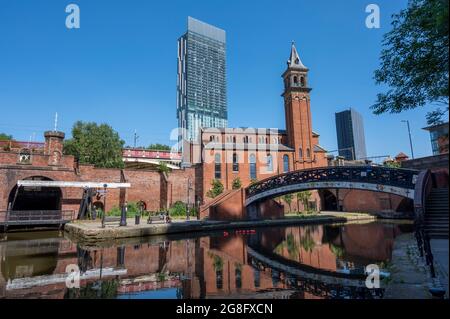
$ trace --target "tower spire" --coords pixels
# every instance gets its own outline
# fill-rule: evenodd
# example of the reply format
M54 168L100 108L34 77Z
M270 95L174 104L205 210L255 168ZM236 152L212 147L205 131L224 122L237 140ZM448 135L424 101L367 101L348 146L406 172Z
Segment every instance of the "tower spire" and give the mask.
M287 63L289 68L303 69L307 69L307 68L302 62L300 59L299 55L295 46L295 42L293 41L292 40L290 57Z

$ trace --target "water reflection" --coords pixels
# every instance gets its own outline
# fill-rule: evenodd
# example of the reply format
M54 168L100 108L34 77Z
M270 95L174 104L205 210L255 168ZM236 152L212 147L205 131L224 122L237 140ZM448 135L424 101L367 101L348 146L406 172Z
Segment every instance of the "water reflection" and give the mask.
M61 233L38 233L8 234L8 239L0 243L0 298L166 298L377 298L382 296L383 290L370 291L364 287L364 266L375 263L382 268L390 258L394 240L400 233L412 231L410 225L374 223L364 224L350 224L338 226L322 225L221 232L187 238L163 238L129 239L118 244L101 247L82 246L65 238ZM77 264L82 273L81 289L67 289L65 283L65 269L68 264Z

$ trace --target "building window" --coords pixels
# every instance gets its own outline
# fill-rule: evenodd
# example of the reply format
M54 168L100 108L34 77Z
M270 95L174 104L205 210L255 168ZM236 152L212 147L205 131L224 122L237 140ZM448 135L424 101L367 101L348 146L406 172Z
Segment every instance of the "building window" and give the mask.
M306 153L307 158L310 158L311 157L310 150L311 149L307 148Z
M299 149L299 158L302 159L303 157L303 152L301 146Z
M237 144L236 143L236 138L237 137L233 136L233 143Z
M267 171L269 172L273 172L273 160L272 155L268 154L267 155L267 159L266 157L267 163Z
M260 271L258 269L254 269L254 287L256 288L260 287Z
M215 179L221 179L221 158L220 154L215 154Z
M256 157L253 153L252 155L251 153L249 161L250 163L250 178L251 180L255 180L257 179L256 164Z
M237 267L236 266L235 273L235 280L236 288L239 289L242 287L242 272L241 268Z
M289 157L287 154L283 156L283 172L285 172L285 173L289 171Z
M235 153L233 153L233 172L238 172L239 170L238 155Z
M222 270L217 270L216 273L216 288L218 289L222 289L223 287L223 275Z
M301 77L300 83L301 81L301 87L304 87L305 85L305 81L304 77Z

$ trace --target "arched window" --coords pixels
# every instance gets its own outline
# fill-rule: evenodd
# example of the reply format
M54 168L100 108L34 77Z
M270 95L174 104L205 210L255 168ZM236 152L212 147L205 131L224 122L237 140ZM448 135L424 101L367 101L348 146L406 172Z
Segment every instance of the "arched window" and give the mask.
M256 156L253 154L251 154L249 159L250 169L250 178L251 180L255 180L257 179L256 164Z
M303 157L303 152L301 146L299 149L299 158L302 159Z
M311 149L307 148L306 153L307 158L310 158L311 157L310 150Z
M213 141L214 137L215 136L210 136L210 141Z
M272 172L273 170L273 159L271 154L267 154L266 160L267 170L268 172Z
M294 75L293 80L294 85L297 85L298 83L298 79L296 75L295 77Z
M289 157L286 153L283 157L283 172L285 173L289 171Z
M233 143L236 143L236 136L233 136Z
M305 85L305 81L304 77L301 77L300 82L301 87L304 87Z
M220 154L215 154L215 179L221 179L221 158Z
M238 172L239 170L238 155L235 153L233 153L233 172Z

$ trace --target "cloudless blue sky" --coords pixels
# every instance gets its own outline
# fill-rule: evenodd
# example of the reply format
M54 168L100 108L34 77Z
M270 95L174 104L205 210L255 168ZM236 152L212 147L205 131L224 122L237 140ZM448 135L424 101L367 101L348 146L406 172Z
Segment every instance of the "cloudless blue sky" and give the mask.
M133 144L133 135L135 128L140 138L138 144L162 143L173 144L169 139L169 133L176 125L176 62L177 38L186 31L188 15L225 29L227 33L227 67L229 127L239 126L285 128L281 76L285 69L290 50L290 43L294 40L303 63L310 68L311 104L314 130L320 134L320 144L330 151L337 148L334 113L352 107L363 114L368 155L395 155L401 151L410 154L406 125L401 119L410 120L416 157L431 155L429 134L420 128L426 126L425 115L430 108L415 109L401 114L374 116L369 108L374 102L377 93L385 89L374 84L373 71L378 67L382 35L390 29L391 15L406 7L407 0L376 0L381 10L381 29L369 29L365 27L366 7L372 1L354 0L337 1L319 0L276 1L272 0L245 1L229 0L152 1L60 0L0 0L0 132L12 134L16 139L27 140L35 133L37 141L43 140L42 132L53 128L54 114L58 111L59 121L58 128L69 134L75 120L106 122L116 129L129 146ZM81 28L69 30L65 26L65 7L72 2L78 4L81 11Z

